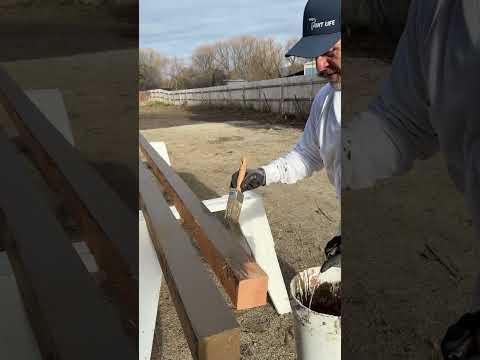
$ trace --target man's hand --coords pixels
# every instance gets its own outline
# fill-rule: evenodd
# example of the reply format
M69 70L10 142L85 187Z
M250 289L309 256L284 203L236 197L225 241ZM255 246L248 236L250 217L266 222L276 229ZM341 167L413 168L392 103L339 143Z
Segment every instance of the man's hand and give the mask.
M266 178L265 171L261 168L256 169L247 169L245 177L241 185L242 192L252 190L266 184ZM230 188L236 188L237 184L238 175L238 171L232 174Z
M442 355L445 360L450 360L454 359L459 360L467 360L480 359L480 311L473 313L468 313L462 316L458 322L448 328L447 332L441 344Z
M340 267L341 265L341 236L336 236L328 242L325 248L325 252L326 260L320 269L322 273L330 268L335 266Z

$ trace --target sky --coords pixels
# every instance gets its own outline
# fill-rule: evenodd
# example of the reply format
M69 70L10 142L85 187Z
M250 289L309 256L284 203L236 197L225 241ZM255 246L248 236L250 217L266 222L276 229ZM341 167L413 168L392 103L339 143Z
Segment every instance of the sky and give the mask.
M152 48L165 55L178 57L188 60L196 47L235 36L250 35L265 37L271 37L284 43L290 38L295 37L301 38L303 11L307 0L145 0L140 0L140 48Z

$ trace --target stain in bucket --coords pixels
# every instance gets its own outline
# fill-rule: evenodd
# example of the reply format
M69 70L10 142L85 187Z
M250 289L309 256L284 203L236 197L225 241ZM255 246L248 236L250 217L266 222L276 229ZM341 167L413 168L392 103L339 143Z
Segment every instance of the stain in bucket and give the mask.
M314 279L309 279L308 283L310 284L307 291L301 291L301 287L305 288L304 284L300 285L300 290L295 295L298 301L304 306L315 312L337 316L341 316L341 304L340 283L338 282L333 283L327 282L319 284L317 281L311 281ZM299 289L298 285L296 289Z
M310 310L320 313L328 314L336 316L341 316L341 304L340 287L340 283L322 283L315 291L311 303Z

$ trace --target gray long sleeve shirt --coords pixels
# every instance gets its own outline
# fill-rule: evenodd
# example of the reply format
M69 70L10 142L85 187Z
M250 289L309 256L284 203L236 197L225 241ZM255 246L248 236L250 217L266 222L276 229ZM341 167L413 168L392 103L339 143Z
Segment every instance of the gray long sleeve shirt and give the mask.
M358 115L342 129L344 155L342 160L343 174L343 187L352 189L371 186L376 180L405 172L411 168L415 159L426 158L441 150L445 156L449 171L458 189L464 193L466 201L473 215L476 226L480 232L480 0L413 0L410 8L408 21L397 49L389 79L382 84L379 94L370 105L369 110Z

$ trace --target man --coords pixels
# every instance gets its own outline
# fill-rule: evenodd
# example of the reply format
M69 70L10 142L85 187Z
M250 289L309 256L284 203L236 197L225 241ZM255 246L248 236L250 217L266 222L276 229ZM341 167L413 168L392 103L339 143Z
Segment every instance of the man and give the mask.
M406 27L397 48L389 79L382 85L379 95L372 101L368 111L357 115L342 130L344 151L342 161L343 178L341 183L344 188L356 189L371 186L379 179L404 173L410 169L416 159L426 158L441 150L445 157L450 174L459 190L464 193L467 205L471 211L478 236L480 237L480 14L480 2L468 0L412 0ZM449 329L442 343L442 351L445 359L480 359L479 347L474 345L475 331L480 340L480 277L473 305L473 313L467 313L453 326Z
M303 23L303 38L289 50L286 56L293 56L316 59L316 67L319 73L328 79L329 83L321 88L314 100L310 111L310 115L303 134L299 141L291 152L267 165L257 169L248 169L244 180L241 185L242 191L252 190L258 187L275 183L282 183L291 184L311 175L315 172L325 168L329 179L336 190L337 197L340 201L341 181L341 33L341 9L340 0L309 0L305 8ZM325 251L328 258L339 259L335 256L339 251L339 246L341 238L340 232L327 246ZM236 187L238 171L232 177L231 186ZM337 265L329 262L328 266Z

